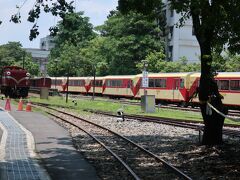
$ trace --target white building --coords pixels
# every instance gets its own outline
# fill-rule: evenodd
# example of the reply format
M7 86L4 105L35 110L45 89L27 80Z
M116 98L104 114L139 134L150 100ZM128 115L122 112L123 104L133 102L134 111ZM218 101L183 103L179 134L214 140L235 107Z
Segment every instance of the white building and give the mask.
M40 49L45 50L50 50L55 46L54 39L52 36L49 35L45 37L40 39Z
M182 57L186 57L189 63L198 62L199 62L200 56L200 49L199 44L194 33L194 32L191 19L188 19L182 27L179 28L175 26L179 21L181 15L176 13L176 11L170 9L170 6L167 0L165 0L165 6L163 10L166 16L166 30L167 34L166 39L166 48L165 46L166 52L167 60L171 61L175 61L180 59Z

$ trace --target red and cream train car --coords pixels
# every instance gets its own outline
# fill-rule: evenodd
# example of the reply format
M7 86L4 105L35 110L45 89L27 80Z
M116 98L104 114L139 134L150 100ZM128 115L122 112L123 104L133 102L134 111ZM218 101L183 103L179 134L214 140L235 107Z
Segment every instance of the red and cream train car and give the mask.
M217 82L220 94L223 96L223 104L227 106L238 107L240 107L240 72L219 72L214 78ZM194 91L199 84L200 74L201 73L194 73L191 77L190 81L192 85L190 90ZM198 103L198 98L194 98L193 101L193 102Z
M95 94L101 96L103 93L103 79L105 78L101 77L95 77L95 86L93 86L94 79L92 76L90 79L89 77L88 86L88 94L92 95L93 94L93 90Z
M101 93L105 96L120 98L123 97L133 98L134 97L132 79L136 76L132 75L121 75L119 76L105 76L103 79L103 93Z
M119 75L115 76L95 77L95 94L98 95L108 96L114 98L126 97L127 98L135 98L140 99L143 94L144 96L144 90L146 90L148 95L154 95L157 103L160 102L169 102L184 105L188 104L192 97L196 92L199 85L200 73L186 72L182 73L148 73L149 83L149 87L145 88L142 87L142 74L134 75ZM217 82L220 93L224 96L223 103L228 106L236 106L240 107L240 73L238 72L234 73L230 72L220 73L214 78ZM68 90L69 92L87 94L93 94L93 77L70 77ZM57 78L52 77L52 88L54 88L55 84L54 80L57 79L56 87L59 91L64 92L67 90L66 87L67 77ZM192 99L192 103L198 103L198 98Z
M135 91L135 97L137 98L141 98L141 97L144 93L144 91L146 91L148 95L154 95L157 102L172 102L176 103L185 104L189 101L190 94L189 93L189 80L192 73L149 73L148 76L149 82L149 86L146 88L141 87L142 75L143 74L136 75L133 81L134 86L135 88L134 93Z
M89 81L88 79L90 79L87 77L69 77L68 91L74 93L80 93L87 94L89 87L87 85ZM51 77L52 81L52 85L51 88L56 89L60 92L66 92L67 90L67 78L65 77Z

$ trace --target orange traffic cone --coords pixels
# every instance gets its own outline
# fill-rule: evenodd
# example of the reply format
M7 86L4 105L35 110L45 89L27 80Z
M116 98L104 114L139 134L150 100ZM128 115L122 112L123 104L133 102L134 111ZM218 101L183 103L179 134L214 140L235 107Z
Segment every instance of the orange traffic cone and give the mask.
M29 101L26 106L26 112L31 112L31 103Z
M23 105L22 98L20 98L18 105L18 111L23 111Z
M5 107L6 112L7 111L11 111L11 108L10 101L9 97L7 97Z

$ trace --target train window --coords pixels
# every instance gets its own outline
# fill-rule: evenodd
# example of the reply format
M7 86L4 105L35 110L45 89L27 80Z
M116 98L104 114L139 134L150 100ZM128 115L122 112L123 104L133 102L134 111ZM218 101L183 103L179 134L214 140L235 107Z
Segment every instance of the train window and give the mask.
M110 80L106 80L106 86L110 87L108 86L112 85L110 84Z
M78 86L79 84L79 80L74 80L74 86Z
M229 90L229 80L219 80L218 87L220 90Z
M155 79L155 87L161 87L161 82L160 84L161 79Z
M80 81L80 86L85 86L85 81L83 80Z
M102 85L102 81L100 80L95 80L95 86L97 87L101 87ZM90 83L93 84L93 81Z
M106 86L115 87L121 87L122 86L122 82L124 81L120 80L106 80Z
M149 87L155 87L155 80L153 79L149 79Z
M231 80L230 83L230 89L233 90L240 90L240 80Z
M164 88L166 87L166 79L155 79L155 87L159 87Z
M73 80L69 80L69 86L73 86L74 85L74 81Z
M160 82L160 87L165 88L166 88L166 79L161 79Z
M184 79L180 79L180 88L184 88Z
M103 86L102 85L102 80L99 80L99 87Z
M131 88L132 86L132 82L133 81L129 80L127 82L127 88Z

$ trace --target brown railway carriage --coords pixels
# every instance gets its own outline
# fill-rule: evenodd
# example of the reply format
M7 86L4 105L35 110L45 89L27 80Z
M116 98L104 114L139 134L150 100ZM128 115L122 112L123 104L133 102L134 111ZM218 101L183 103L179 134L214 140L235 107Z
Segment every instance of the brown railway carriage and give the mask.
M30 81L30 88L40 88L44 87L51 88L51 78L49 77L33 77L35 78L31 78Z

